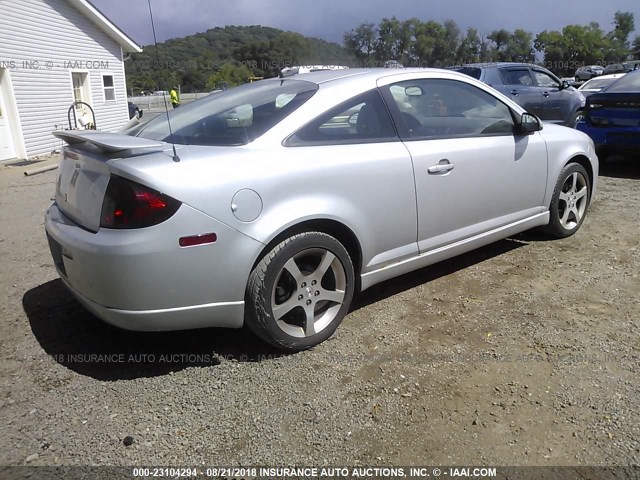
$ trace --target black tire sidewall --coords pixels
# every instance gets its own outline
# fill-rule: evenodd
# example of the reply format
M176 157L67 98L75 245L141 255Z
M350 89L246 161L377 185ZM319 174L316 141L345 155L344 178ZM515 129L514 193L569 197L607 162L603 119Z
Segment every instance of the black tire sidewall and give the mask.
M590 202L591 192L591 185L589 177L583 166L577 163L571 163L564 167L559 176L554 191L550 207L550 220L547 231L554 236L560 238L566 238L578 231L585 219ZM559 209L560 200L559 198L562 188L568 177L574 173L580 173L585 179L587 186L587 205L584 214L577 224L573 229L567 229L560 224Z
M577 120L580 115L584 115L583 110L581 109L577 109L572 115L570 119L569 127L575 129L577 128Z
M260 287L248 292L248 299L252 303L246 307L250 314L247 318L247 322L250 329L264 340L277 347L290 351L298 351L310 348L328 339L335 331L349 310L355 289L355 276L352 261L347 251L339 241L327 234L316 232L309 232L290 237L276 246L269 254L265 255L252 274L251 282L259 281ZM345 271L347 284L345 292L345 298L338 313L329 325L320 332L310 337L299 338L288 335L277 325L272 312L271 297L274 286L280 272L288 260L294 257L305 250L319 248L327 250L334 254L340 261ZM265 272L261 280L261 271Z

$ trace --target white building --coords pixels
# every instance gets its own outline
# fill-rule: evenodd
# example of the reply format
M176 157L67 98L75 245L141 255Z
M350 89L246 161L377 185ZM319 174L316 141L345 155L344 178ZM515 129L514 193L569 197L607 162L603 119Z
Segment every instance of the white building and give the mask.
M96 126L99 130L113 131L122 127L129 120L124 65L124 60L128 53L141 51L140 47L128 37L87 0L0 0L0 161L16 158L20 159L48 153L60 146L60 142L50 134L55 129L68 128L68 109L77 100L89 103L95 112Z

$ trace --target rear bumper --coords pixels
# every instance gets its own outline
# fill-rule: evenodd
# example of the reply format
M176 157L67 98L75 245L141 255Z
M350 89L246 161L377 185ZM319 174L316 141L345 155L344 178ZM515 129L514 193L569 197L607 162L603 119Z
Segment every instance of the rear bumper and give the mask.
M72 293L86 308L105 321L124 329L148 331L188 329L206 327L241 327L243 323L245 287L254 260L263 247L261 243L184 204L171 219L153 227L131 230L101 229L96 233L85 230L68 218L53 204L46 213L45 226L54 262L60 276ZM179 246L180 236L202 234L215 231L218 240L212 244L184 248Z
M193 329L212 327L241 328L243 324L244 301L201 305L154 310L123 310L106 307L90 300L75 289L61 273L61 278L63 282L77 300L89 311L107 323L126 330L141 331L167 331Z
M597 128L583 121L578 123L576 129L583 132L591 137L595 145L598 150L617 151L626 152L640 149L640 127L631 127Z

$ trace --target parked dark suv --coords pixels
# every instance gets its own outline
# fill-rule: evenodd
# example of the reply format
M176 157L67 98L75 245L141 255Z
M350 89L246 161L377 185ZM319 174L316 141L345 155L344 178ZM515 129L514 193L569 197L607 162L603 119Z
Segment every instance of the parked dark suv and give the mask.
M636 70L640 67L640 60L633 60L635 61L630 61L622 63L612 64L608 65L604 70L604 74L627 73Z
M529 112L546 121L574 127L582 117L582 112L585 105L585 97L567 82L561 80L548 70L537 65L517 63L484 63L482 64L470 64L449 68L459 72L467 74L488 84L514 100Z

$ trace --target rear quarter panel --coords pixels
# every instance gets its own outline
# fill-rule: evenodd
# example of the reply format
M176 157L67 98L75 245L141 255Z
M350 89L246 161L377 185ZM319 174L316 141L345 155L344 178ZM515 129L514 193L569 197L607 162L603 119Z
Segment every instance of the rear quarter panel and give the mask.
M370 270L398 259L413 255L417 252L417 215L412 161L406 148L400 141L372 144L295 147L285 147L280 144L263 146L255 145L227 148L205 147L181 147L178 152L182 160L176 163L153 155L113 162L114 173L142 182L187 204L266 245L284 230L306 220L327 219L342 223L354 232L360 242L364 270ZM245 189L253 190L260 196L261 210L259 217L252 221L240 221L232 209L234 194Z
M328 219L344 224L357 236L361 247L363 270L368 271L417 253L417 215L413 166L410 155L403 143L398 140L391 142L345 145L285 147L282 140L321 113L361 92L376 88L376 75L363 78L355 72L343 81L322 84L311 99L260 138L246 146L222 147L177 146L181 162L172 162L168 153L130 158L112 163L113 172L145 183L207 214L266 245L288 228L307 220ZM259 195L263 210L255 221L240 221L232 210L232 200L237 192L244 189L254 190Z

